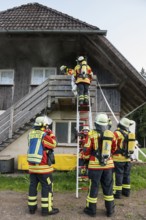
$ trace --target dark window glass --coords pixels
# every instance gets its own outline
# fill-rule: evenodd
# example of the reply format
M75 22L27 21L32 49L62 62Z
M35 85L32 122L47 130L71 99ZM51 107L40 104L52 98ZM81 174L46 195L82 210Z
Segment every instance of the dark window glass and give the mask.
M73 122L71 124L71 143L76 143L77 141L77 137L76 124L77 123Z
M62 123L61 121L61 123L57 122L56 125L56 133L57 141L60 143L68 143L68 123L66 122Z

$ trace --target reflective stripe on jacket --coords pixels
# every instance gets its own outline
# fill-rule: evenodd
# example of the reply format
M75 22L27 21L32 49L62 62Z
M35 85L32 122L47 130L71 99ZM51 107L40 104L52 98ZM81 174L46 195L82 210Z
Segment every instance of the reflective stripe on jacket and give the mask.
M116 146L117 144L116 148L117 152L118 152L118 150L123 148L124 141L124 137L122 133L119 131L121 130L117 131L117 129L114 133L116 140ZM116 153L116 150L115 153L113 155L113 160L116 162L126 162L130 161L130 158L128 158L122 155L121 153ZM125 131L127 134L129 133Z
M90 84L92 80L93 74L91 69L90 66L87 65L86 67L87 71L86 70L85 78L83 78L83 76L81 72L81 67L82 66L78 65L74 68L74 76L76 80L76 84L80 83L81 82L85 83Z
M29 163L29 173L31 173L44 174L53 172L53 166L49 166L48 163L48 153L49 149L53 149L55 148L57 144L56 142L56 138L52 131L50 130L49 132L45 130L40 132L42 132L42 134L46 134L45 135L42 140L43 148L44 148L43 153L43 155L42 160L40 164L37 164ZM35 130L33 131L37 131L39 130Z
M89 162L88 169L96 169L94 170L101 169L109 169L114 168L114 164L111 155L108 159L106 165L102 166L100 163L99 159L91 152L96 151L97 151L97 149L101 146L97 146L99 145L98 139L100 138L100 133L96 132L98 131L93 130L89 132L87 137L85 143L82 154L82 158L84 159L88 159L89 157ZM113 134L113 139L111 148L111 152L113 150L115 146L114 143L114 136Z

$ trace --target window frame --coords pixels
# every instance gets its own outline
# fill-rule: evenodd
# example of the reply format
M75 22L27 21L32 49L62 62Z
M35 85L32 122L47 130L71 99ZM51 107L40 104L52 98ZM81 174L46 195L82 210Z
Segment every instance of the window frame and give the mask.
M13 86L14 84L14 69L0 69L0 85L2 85ZM2 83L1 77L2 79L2 72L5 71L6 73L11 72L12 74L12 82L10 83L6 82L8 83Z
M54 69L54 74L52 75L56 75L57 73L57 67L33 67L31 73L31 81L30 85L32 85L33 86L42 84L46 79L45 74L47 73L45 71L48 69ZM37 83L33 82L34 72L36 70L43 70L42 74L43 72L43 81L39 83Z
M57 139L56 128L56 124L59 123L67 123L68 125L68 132L67 136L68 134L67 138L67 142L63 143L62 143L58 141L58 145L61 146L76 146L77 145L77 141L73 143L71 143L71 129L72 123L75 123L76 125L76 120L70 120L72 121L64 120L57 120L53 122L53 126L52 129L53 131L56 136Z

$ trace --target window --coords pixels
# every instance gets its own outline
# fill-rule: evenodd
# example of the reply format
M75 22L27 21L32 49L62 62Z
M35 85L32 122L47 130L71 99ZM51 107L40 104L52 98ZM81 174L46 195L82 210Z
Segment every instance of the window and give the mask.
M0 70L0 84L3 85L13 85L14 83L14 70L10 70L4 69L5 70Z
M70 121L63 121L61 122L55 122L54 124L54 128L56 137L59 144L64 143L73 144L77 143L77 137L76 126L76 122Z
M46 68L33 68L32 70L31 85L38 85L42 83L51 75L56 75L56 68L54 67L50 67Z

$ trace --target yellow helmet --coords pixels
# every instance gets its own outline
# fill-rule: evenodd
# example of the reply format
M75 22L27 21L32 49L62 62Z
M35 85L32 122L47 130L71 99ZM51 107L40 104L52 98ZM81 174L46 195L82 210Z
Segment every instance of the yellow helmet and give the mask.
M47 116L40 116L36 118L35 121L34 126L38 126L43 127L41 126L51 125L52 123L52 119Z
M120 124L125 127L128 128L134 123L134 121L124 117L119 121L119 125Z
M107 114L103 113L100 113L99 115L98 113L95 119L95 123L99 125L106 126L108 125L109 120Z

